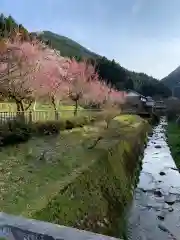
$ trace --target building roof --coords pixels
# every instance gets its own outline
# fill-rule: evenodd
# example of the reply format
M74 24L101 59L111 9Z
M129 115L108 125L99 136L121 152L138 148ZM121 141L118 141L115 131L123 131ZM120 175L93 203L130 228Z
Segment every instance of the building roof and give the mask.
M144 98L146 98L146 97L139 93L133 90L129 89L126 91L127 95L127 96L131 94L132 95L136 96L140 96Z

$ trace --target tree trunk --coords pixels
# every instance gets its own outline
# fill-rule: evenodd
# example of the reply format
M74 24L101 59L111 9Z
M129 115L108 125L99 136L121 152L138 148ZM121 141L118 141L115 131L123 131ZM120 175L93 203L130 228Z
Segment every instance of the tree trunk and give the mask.
M16 105L17 109L17 113L19 114L21 110L21 108L18 100L15 100Z
M19 102L22 114L24 114L24 106L22 100L19 101Z
M54 110L55 116L55 120L58 120L58 112L56 106L55 99L53 95L52 99L52 103Z
M20 112L21 110L20 115L20 120L24 122L25 120L24 110L25 112L24 107L22 100L20 100L19 102L20 108Z
M25 109L26 112L31 106L33 102L32 100L31 100Z
M78 108L78 100L76 100L75 103L74 116L78 115L77 114Z
M22 106L23 108L22 102L14 97L13 98L15 101L17 109L17 119L21 120L25 118L23 117L22 116Z

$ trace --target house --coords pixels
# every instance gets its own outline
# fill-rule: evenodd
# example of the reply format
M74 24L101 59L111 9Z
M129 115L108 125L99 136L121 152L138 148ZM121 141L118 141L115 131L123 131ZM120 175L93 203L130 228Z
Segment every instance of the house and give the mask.
M145 102L146 101L146 97L137 92L133 90L127 90L126 94L126 98L129 99L140 100Z
M126 103L128 106L129 107L135 108L140 110L143 109L147 101L146 97L141 94L137 92L132 90L128 90L126 93Z
M155 106L156 109L166 109L166 105L164 101L160 100L161 101L156 101Z
M155 106L155 102L152 97L148 96L144 96L141 94L135 91L131 90L130 90L126 92L126 101L128 106L134 107L139 110L141 111L145 110L147 111L151 111L154 106Z
M155 106L155 101L151 98L153 97L148 96L147 98L146 96L146 101L147 99L146 103L146 107L150 107L151 108Z

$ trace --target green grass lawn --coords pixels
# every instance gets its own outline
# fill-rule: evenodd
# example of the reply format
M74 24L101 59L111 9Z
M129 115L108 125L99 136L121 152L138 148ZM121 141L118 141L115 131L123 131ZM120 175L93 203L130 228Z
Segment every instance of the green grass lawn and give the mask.
M179 126L174 122L169 122L168 124L167 133L168 137L168 141L172 154L173 157L176 164L179 169L180 167L180 126Z
M80 168L87 164L95 158L95 152L87 152L87 145L89 143L84 140L87 138L94 137L98 134L99 128L93 127L86 127L83 129L74 129L70 131L65 131L58 136L54 137L36 138L32 139L28 142L14 146L3 148L0 153L0 183L1 187L0 196L0 210L3 211L16 214L27 213L39 207L39 205L43 206L43 201L47 201L54 194L59 190L64 181L66 181L70 176L73 170ZM42 157L43 153L45 157Z
M81 170L96 159L100 153L98 149L89 150L88 147L100 134L104 134L106 124L102 122L94 125L95 126L86 126L83 128L77 128L70 130L61 132L60 135L56 136L37 138L33 138L27 142L13 146L1 148L0 155L0 211L15 214L21 214L29 217L35 211L44 207L47 203L61 188L65 184L78 174ZM128 116L123 116L118 119L119 122L128 123ZM138 120L133 120L132 115L129 119L129 124L134 123ZM107 144L112 144L111 137L104 135L106 137L111 139L105 143ZM124 127L122 127L121 135L123 133ZM117 132L116 128L113 132Z

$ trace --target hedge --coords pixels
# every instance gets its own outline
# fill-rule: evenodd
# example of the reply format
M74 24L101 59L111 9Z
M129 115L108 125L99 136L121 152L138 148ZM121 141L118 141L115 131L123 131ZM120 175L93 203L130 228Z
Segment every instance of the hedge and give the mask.
M59 132L64 130L71 129L77 127L84 127L82 126L93 124L94 122L109 119L112 113L103 112L99 112L97 113L93 113L89 116L75 116L68 119L63 119L51 121L38 122L29 124L21 120L16 120L8 121L0 125L0 146L4 146L14 144L21 142L26 141L32 137L33 136L39 136L46 135L59 134ZM112 119L114 115L114 113L113 112Z

